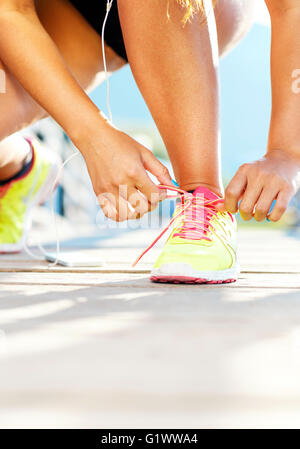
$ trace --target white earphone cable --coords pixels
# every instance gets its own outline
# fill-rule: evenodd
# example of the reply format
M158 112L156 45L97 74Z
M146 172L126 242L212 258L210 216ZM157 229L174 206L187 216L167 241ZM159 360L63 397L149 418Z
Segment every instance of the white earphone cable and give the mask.
M114 121L112 120L112 114L110 106L110 85L108 73L107 69L107 65L105 47L105 28L106 24L113 2L113 0L107 0L106 10L106 14L103 22L102 29L101 37L102 43L102 50L103 64L104 68L106 85L107 91L107 109L109 117L110 122Z
M52 263L49 264L49 266L56 266L58 262L58 259L60 251L60 242L58 230L57 218L55 213L54 206L53 198L55 189L62 175L63 170L66 164L79 155L79 151L77 151L66 159L59 169L54 182L53 183L50 194L50 207L52 219L55 231L56 241L56 260ZM39 260L44 260L44 257L40 257L33 253L28 247L26 241L24 244L24 249L27 254L34 259ZM43 247L39 242L38 246L42 254L46 257L47 253Z
M60 252L60 242L58 228L57 218L55 213L54 206L53 197L55 189L61 177L64 168L71 160L79 155L79 151L77 151L66 159L60 168L51 189L50 196L50 207L52 219L54 225L56 238L56 257L54 262L47 265L50 267L55 267L58 263L59 256ZM105 17L103 22L101 36L103 64L105 74L105 78L107 90L107 108L110 122L112 122L112 114L110 106L110 90L109 77L107 67L106 55L105 48L105 28L108 17L111 7L113 3L113 0L107 0L106 11ZM25 252L32 258L38 260L44 260L44 257L38 256L30 250L25 241L24 246ZM48 254L39 242L38 246L42 254L45 256Z

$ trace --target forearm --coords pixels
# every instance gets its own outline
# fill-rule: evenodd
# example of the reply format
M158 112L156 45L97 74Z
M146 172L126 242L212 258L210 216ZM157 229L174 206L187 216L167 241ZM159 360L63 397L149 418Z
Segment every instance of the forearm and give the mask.
M34 9L23 12L13 10L0 12L0 57L6 66L15 76L25 89L63 128L75 143L84 138L84 134L88 134L90 128L97 123L97 127L106 122L101 117L98 109L88 97L73 77L55 45L40 23Z
M294 7L294 2L290 1L289 8L282 8L283 3L287 4L289 2L284 2L279 6L276 7L276 2L269 1L268 4L271 16L272 32L271 67L272 95L272 112L269 137L268 151L276 149L283 149L289 152L293 156L300 157L300 96L295 89L295 80L293 77L295 70L300 68L300 7Z

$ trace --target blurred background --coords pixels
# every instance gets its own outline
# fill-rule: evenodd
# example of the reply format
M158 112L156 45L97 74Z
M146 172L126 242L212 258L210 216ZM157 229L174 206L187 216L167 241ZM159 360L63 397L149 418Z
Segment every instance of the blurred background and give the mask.
M241 164L262 157L266 148L271 106L270 75L270 27L268 14L264 2L260 2L257 9L256 20L251 30L241 43L220 62L221 97L222 159L224 182L227 184ZM171 169L165 148L154 123L133 79L129 65L110 77L111 97L111 107L115 125L149 148ZM82 158L78 156L66 166L62 185L56 194L55 207L59 214L79 224L104 224L105 220L97 204ZM35 132L66 159L74 150L66 137L56 124L48 119L33 127ZM298 210L298 199L296 198L282 221L275 226L284 226L295 230L300 222ZM104 83L94 90L90 96L100 109L106 113L106 87ZM254 221L247 223L243 222L243 226L252 226ZM268 223L264 223L259 226L274 226Z

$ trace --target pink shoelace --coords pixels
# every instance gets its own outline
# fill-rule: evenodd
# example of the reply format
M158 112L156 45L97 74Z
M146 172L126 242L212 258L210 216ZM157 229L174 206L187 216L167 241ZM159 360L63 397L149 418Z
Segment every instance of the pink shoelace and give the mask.
M150 245L146 248L132 265L134 267L143 257L146 253L152 249L155 245L170 228L176 220L182 217L182 221L179 226L177 232L172 236L190 240L200 240L204 239L210 241L208 234L209 231L212 226L210 222L212 217L217 215L218 212L215 207L218 204L223 202L223 199L217 197L213 199L207 199L204 194L200 194L194 195L179 188L160 185L159 188L178 193L175 195L167 195L167 199L174 198L172 199L181 198L181 205L177 206L176 213L166 227Z

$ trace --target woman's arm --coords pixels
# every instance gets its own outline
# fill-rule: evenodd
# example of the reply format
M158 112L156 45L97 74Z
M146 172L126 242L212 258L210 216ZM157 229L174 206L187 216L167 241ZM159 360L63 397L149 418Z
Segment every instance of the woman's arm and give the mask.
M122 220L142 215L154 205L158 203L160 191L150 179L145 171L148 170L157 177L160 182L171 184L171 180L167 170L154 156L151 152L109 124L73 77L56 46L41 24L36 13L33 0L0 0L0 58L25 89L63 128L84 156L95 192L107 216L117 220ZM123 186L122 192L127 191L126 195L119 193L119 185ZM128 207L128 200L131 204L134 212Z
M300 96L293 87L295 80L293 77L295 70L300 69L300 4L299 0L265 0L271 16L272 32L271 65L272 97L272 112L269 139L268 151L276 149L281 149L300 159Z
M97 108L81 88L72 75L54 43L41 24L36 13L33 0L1 0L0 5L0 55L2 61L15 76L25 89L66 131L70 138L76 142L84 138L95 124L105 127L105 120L101 116Z
M295 87L295 80L293 76L300 67L300 0L265 0L271 17L272 33L271 68L272 94L272 111L267 152L261 160L248 164L244 164L238 171L226 190L225 201L225 208L234 213L239 209L242 217L246 220L251 219L254 215L257 221L261 221L267 217L272 204L275 199L277 201L269 218L272 222L279 220L285 211L291 199L300 187L300 95Z

